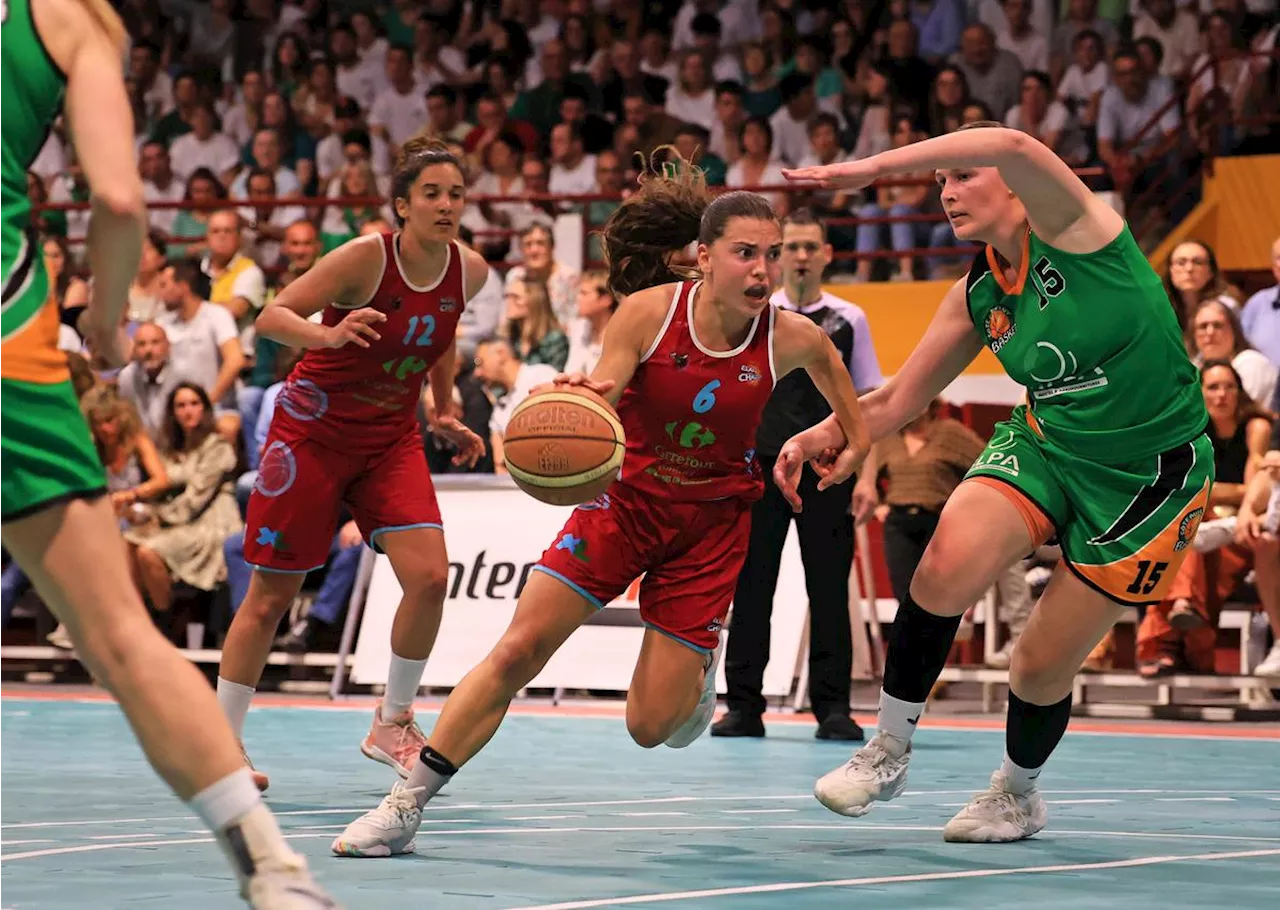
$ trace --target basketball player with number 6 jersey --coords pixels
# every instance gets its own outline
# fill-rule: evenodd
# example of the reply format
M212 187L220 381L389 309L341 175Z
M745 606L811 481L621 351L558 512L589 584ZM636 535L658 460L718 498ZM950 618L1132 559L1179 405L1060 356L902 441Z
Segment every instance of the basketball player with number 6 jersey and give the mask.
M406 777L425 740L413 717L412 703L441 621L448 567L440 513L419 432L417 409L425 378L436 403L432 432L457 447L456 463L475 464L484 443L458 420L452 394L456 354L455 333L464 305L486 282L489 269L480 256L456 242L458 224L465 199L465 185L458 161L439 144L421 140L407 143L393 178L393 199L402 230L354 239L325 257L278 295L257 320L258 331L276 341L307 349L279 395L248 510L244 557L255 568L246 598L236 614L224 647L218 682L218 697L238 736L280 620L309 572L325 565L344 503L370 546L388 557L404 592L392 629L392 655L386 692L360 750ZM267 776L254 770L256 783L266 790ZM308 320L322 311L320 325Z
M731 192L708 201L701 174L685 166L677 176L650 176L611 218L603 233L612 291L626 298L606 329L602 354L592 376L557 377L557 384L579 384L615 403L628 440L620 477L602 497L575 510L528 577L510 626L488 657L459 683L446 703L407 784L396 783L380 806L351 824L332 844L338 856L375 857L411 852L425 803L493 737L514 695L531 681L575 629L624 591L641 574L640 612L646 628L628 694L626 716L629 735L642 747L686 747L702 734L714 714L721 631L747 550L751 504L764 490L754 449L757 424L776 380L793 369L806 368L846 432L865 437L853 387L840 356L821 329L806 318L774 309L768 299L779 278L780 226L768 201L750 192ZM668 259L696 240L701 281L679 280Z

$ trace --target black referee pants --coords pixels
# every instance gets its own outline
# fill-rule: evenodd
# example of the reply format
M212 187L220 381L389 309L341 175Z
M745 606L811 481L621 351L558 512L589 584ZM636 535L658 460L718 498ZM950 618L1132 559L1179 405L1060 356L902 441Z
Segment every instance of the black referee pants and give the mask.
M796 518L810 612L809 694L813 712L819 723L830 714L849 715L852 645L847 585L853 561L854 531L850 509L853 481L818 492L816 474L806 465L799 489L805 508L795 515L771 479L775 457L760 457L766 487L764 497L753 506L751 532L746 560L738 581L725 657L728 708L757 716L764 712L763 676L770 654L771 613L784 545L792 518Z

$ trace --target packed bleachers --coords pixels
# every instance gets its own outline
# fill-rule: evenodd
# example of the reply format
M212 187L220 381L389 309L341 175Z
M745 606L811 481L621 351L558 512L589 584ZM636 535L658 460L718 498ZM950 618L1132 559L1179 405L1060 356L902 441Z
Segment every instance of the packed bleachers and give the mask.
M804 205L826 219L837 255L828 278L856 302L859 283L951 277L966 269L972 250L959 244L943 215L930 174L853 193L786 188L780 169L866 156L981 120L999 120L1049 145L1124 211L1149 252L1192 212L1215 159L1280 152L1280 21L1274 0L655 0L642 4L603 0L302 0L122 0L131 40L126 67L151 229L127 310L133 361L117 374L98 371L75 326L90 297L86 268L87 190L75 150L55 128L30 172L29 190L63 320L61 346L74 356L86 392L83 406L105 465L139 583L159 621L192 650L217 645L245 589L241 516L277 392L297 354L254 334L254 318L276 293L341 243L394 222L387 198L392 162L403 143L419 134L444 138L465 163L471 192L462 236L491 262L490 280L463 317L455 392L470 426L495 445L474 471L502 474L501 431L519 396L560 369L590 369L615 302L602 281L597 229L636 183L639 157L669 143L704 169L711 185L764 189L780 214ZM1224 604L1253 605L1271 583L1280 602L1280 551L1244 546L1242 534L1280 511L1255 464L1219 520L1225 539L1203 549L1199 580L1095 656L1094 669L1137 667L1154 680L1186 670L1222 671L1213 654ZM1236 426L1222 425L1224 451L1251 420L1270 422L1279 408L1280 302L1266 274L1225 274L1209 244L1180 243L1159 263L1193 359L1234 366ZM276 646L292 653L334 649L359 568L360 535L344 524L327 570L297 605ZM16 566L7 564L3 588L6 646L68 644L26 590ZM1280 645L1245 660L1244 670L1280 674ZM449 451L423 433L433 472L450 473ZM199 400L203 421L186 427L174 409L187 397ZM180 491L163 482L178 461L188 481ZM1270 624L1280 642L1280 605Z

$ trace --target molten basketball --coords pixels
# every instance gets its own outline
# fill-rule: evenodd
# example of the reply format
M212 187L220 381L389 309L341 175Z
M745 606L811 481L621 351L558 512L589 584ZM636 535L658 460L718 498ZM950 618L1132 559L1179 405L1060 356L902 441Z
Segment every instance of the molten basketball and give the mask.
M530 396L517 407L508 423L504 440L506 466L512 478L522 490L540 501L555 505L576 505L591 501L603 493L617 476L625 453L625 434L618 416L610 404L598 395L584 388L564 386Z

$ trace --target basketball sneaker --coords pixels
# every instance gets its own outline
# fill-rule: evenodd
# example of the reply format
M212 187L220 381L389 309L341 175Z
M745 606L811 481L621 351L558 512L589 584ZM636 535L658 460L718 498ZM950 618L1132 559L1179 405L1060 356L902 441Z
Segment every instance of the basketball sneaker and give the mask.
M715 713L717 700L716 683L717 670L725 647L725 634L721 632L717 646L709 657L709 662L704 672L703 689L698 703L690 717L666 739L665 746L678 749L686 747L698 739L711 723Z
M415 798L424 788L409 788L398 780L378 807L350 823L344 831L331 845L332 852L338 856L366 858L381 857L415 852L414 837L421 823L422 811Z
M819 779L814 786L814 795L825 807L838 814L857 818L867 813L874 801L888 801L900 795L905 789L911 746L878 731L867 744L856 751L848 762Z
M1020 794L1009 791L1006 776L999 770L992 774L990 787L985 791L974 795L966 806L948 822L943 831L944 841L956 843L1007 843L1029 838L1044 828L1047 822L1047 808L1037 788L1033 787L1025 793Z
M361 752L367 757L392 767L402 779L407 779L426 741L424 733L416 723L412 709L390 719L384 719L381 714L382 706L379 702L369 733L361 745Z

